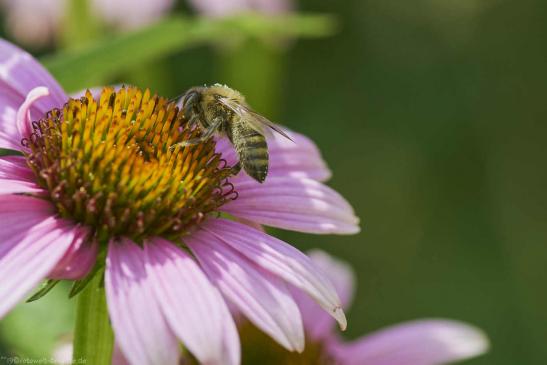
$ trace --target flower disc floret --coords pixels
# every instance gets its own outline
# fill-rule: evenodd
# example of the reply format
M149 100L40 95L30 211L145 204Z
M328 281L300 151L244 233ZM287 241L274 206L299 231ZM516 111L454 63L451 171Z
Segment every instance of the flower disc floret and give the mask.
M36 175L38 182L48 192L47 197L54 205L61 216L92 227L99 240L120 236L129 237L138 242L148 237L161 236L172 240L183 235L234 196L233 186L227 180L232 170L215 150L214 139L196 145L179 147L177 143L196 137L199 131L190 127L175 103L134 87L123 87L117 91L112 88L105 88L96 100L89 90L81 99L70 99L63 108L50 110L43 119L33 123L31 136L21 141L26 148L27 162Z

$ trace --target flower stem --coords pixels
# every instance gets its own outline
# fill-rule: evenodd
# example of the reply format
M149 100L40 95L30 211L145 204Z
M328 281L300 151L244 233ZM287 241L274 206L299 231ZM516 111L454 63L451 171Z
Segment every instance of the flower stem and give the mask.
M73 344L74 348L73 357L74 363L83 363L101 365L109 365L111 361L113 345L113 333L109 321L104 287L101 285L102 275L98 274L95 277L79 295L77 305L75 331Z
M93 15L89 0L71 0L66 3L64 22L64 31L60 34L61 38L61 45L66 49L74 49L82 46L82 44L91 42L99 36L99 24L97 20Z

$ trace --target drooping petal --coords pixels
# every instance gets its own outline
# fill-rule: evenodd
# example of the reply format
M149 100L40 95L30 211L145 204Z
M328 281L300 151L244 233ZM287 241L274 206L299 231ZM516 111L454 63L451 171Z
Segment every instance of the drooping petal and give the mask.
M264 226L260 224L247 219L239 218L235 218L236 221L244 224L250 227L260 231L265 232L265 228Z
M309 233L326 234L351 234L359 232L358 219L349 203L334 190L321 183L311 179L303 178L279 177L268 177L264 183L260 184L250 179L231 179L238 193L238 198L221 207L222 210L237 217L247 219L262 224L280 228Z
M324 273L330 280L333 284L341 300L343 308L347 309L352 299L354 291L354 274L352 268L347 264L329 255L325 252L320 250L313 250L307 253L314 265ZM326 314L324 310L307 295L298 289L294 289L294 297L301 310L307 335L314 340L318 341L332 336L332 329L334 322L332 318Z
M52 205L47 201L31 197L16 195L0 195L0 222L2 222L2 228L0 231L0 255L11 248L6 242L12 238L13 245L18 243L14 236L23 237L33 226L37 225L50 217L54 215L54 210Z
M239 311L258 327L268 334L288 350L301 352L304 348L304 333L300 313L298 308L285 284L279 278L255 265L232 248L207 231L199 231L184 240L197 257L202 267L213 282Z
M0 237L0 318L4 316L10 309L26 296L40 281L44 279L64 255L73 241L75 232L72 226L67 222L53 218L48 208L44 209L43 203L36 199L27 197L6 195L0 197L0 220L3 224Z
M36 184L34 174L27 166L24 157L14 156L8 157L0 157L0 195L18 193L35 193L39 194L44 192L44 190Z
M24 102L21 105L17 112L16 119L17 127L19 134L22 138L27 137L27 138L31 135L32 131L31 125L33 118L31 115L31 107L40 99L45 97L49 95L49 91L47 87L43 86L39 86L31 90L27 95ZM41 116L37 116L38 118Z
M355 289L355 274L351 266L347 263L334 257L323 251L318 249L314 249L307 252L314 265L324 272L334 286L342 302L343 308L347 309L352 302Z
M404 323L384 329L348 344L338 344L329 350L343 365L391 365L395 364L416 365L435 365L449 363L474 357L487 352L490 343L482 331L465 323L449 320L422 320Z
M42 193L43 189L33 183L25 182L16 180L8 179L0 179L0 195L19 193Z
M50 279L79 280L86 276L94 266L96 260L98 248L97 242L93 241L89 242L89 229L82 227L76 227L74 239L70 247L63 257L59 262L54 269L48 276Z
M0 157L0 194L27 193L41 193L45 191L35 183L36 179L34 173L27 167L25 159L19 156L11 156L7 157Z
M0 92L0 147L4 148L8 148L16 150L20 150L22 147L21 142L21 138L17 129L16 118L17 111L25 98L18 95L14 95L7 92L6 93Z
M0 179L15 179L27 182L33 182L35 178L34 174L31 169L27 166L25 157L20 156L8 156L0 158Z
M9 134L2 130L0 130L0 148L5 148L15 150L20 150L22 149L21 145L20 140L17 140L16 134ZM15 120L15 117L12 119ZM15 121L13 124L15 125Z
M221 307L222 312L223 324L223 331L224 335L223 348L224 358L227 364L241 364L241 345L238 331L232 315L227 305ZM224 300L218 290L216 293L219 299L220 300Z
M34 102L30 110L32 117L39 119L46 112L56 107L61 107L67 100L66 94L45 68L38 63L31 55L3 39L0 39L0 147L21 149L21 138L16 126L16 114L19 109L32 89L43 86L49 90L49 95Z
M304 177L320 181L325 181L329 179L332 174L326 163L323 159L319 150L315 143L305 136L301 134L292 132L290 135L293 141L291 141L278 134L274 134L268 141L268 147L271 158L271 162L268 173L269 176L281 176Z
M228 362L225 356L225 339L224 322L232 318L223 318L227 310L226 305L216 289L209 281L192 257L179 248L160 238L155 238L145 245L145 250L147 257L146 271L153 280L155 297L159 298L159 304L171 328L184 345L201 363L214 365L231 364L236 365L239 361L239 355L234 362ZM236 339L237 349L240 342Z
M105 281L105 287L109 314L116 339L125 357L133 365L177 364L179 356L179 350L176 338L170 329L163 315L153 288L154 282L150 277L145 268L147 257L143 249L126 238L119 241L110 241L106 262Z
M212 233L221 241L227 244L262 268L274 274L305 292L313 298L332 316L337 320L341 328L345 329L347 322L337 294L327 277L313 265L310 259L300 251L284 242L246 225L224 219L213 219L203 225L203 229Z
M269 157L269 167L267 179L276 176L305 177L321 181L328 180L331 176L331 172L327 166L314 142L304 135L290 131L286 131L293 141L289 140L281 135L274 133L267 138ZM223 158L231 165L235 164L238 160L237 156L234 149L227 138L220 138L217 142L217 152L221 153ZM250 179L243 171L238 177Z

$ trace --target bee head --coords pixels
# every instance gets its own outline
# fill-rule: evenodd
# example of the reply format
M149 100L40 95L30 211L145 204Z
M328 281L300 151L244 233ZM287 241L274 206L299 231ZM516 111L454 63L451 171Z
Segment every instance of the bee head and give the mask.
M194 89L190 89L184 96L182 106L184 114L184 118L188 121L191 121L193 116L199 114L199 107L201 99L201 94L198 90Z

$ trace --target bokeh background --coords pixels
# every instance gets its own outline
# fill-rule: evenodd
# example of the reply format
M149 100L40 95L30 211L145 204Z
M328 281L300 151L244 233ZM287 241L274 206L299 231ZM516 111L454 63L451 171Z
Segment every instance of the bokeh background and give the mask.
M492 342L491 353L464 364L544 364L547 360L547 193L546 153L547 125L547 3L542 0L344 0L302 0L294 4L294 12L331 14L337 26L316 36L282 35L248 39L233 32L213 40L174 50L95 80L105 83L127 82L150 88L164 95L175 96L194 84L222 82L240 90L255 108L273 120L308 135L318 143L334 173L331 185L349 199L362 221L362 232L354 236L315 236L277 231L281 237L303 249L319 247L352 263L358 275L358 292L349 316L348 337L355 337L390 324L423 317L447 317L470 322L485 330ZM1 351L33 356L44 355L71 330L72 303L65 299L63 289L56 289L40 302L21 306L0 324ZM36 46L14 38L6 18L2 16L2 35L47 61L54 54L84 47L118 32L110 27L97 27L94 21L75 11L55 40ZM189 4L179 1L170 13L196 16Z

